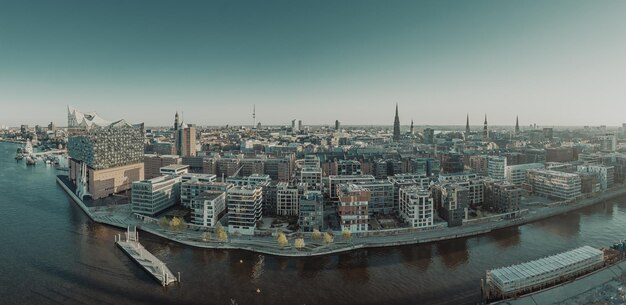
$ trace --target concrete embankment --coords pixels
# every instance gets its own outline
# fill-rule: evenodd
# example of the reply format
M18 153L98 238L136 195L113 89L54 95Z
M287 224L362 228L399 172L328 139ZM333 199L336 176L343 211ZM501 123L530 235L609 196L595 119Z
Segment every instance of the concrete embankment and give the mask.
M95 221L95 220L89 208L85 205L83 201L74 194L61 178L57 176L56 178L57 182L65 191L71 198L85 213L87 215L93 220ZM122 226L116 225L118 226L116 227L124 227Z
M174 233L149 223L145 223L134 217L130 211L118 217L108 217L95 212L84 204L70 189L63 180L57 177L57 181L79 207L94 221L100 223L126 229L128 225L133 225L146 232L182 244L197 247L215 249L234 249L243 250L278 256L300 257L326 255L366 248L388 247L433 242L485 234L498 229L525 224L579 209L616 197L626 195L626 188L613 189L589 198L583 199L576 202L548 208L543 208L526 215L522 218L474 224L457 227L409 233L390 234L382 236L353 237L350 241L337 241L327 245L318 245L314 248L309 247L306 251L296 249L292 247L281 247L270 239L258 237L235 237L227 242L200 242L200 232L190 231Z

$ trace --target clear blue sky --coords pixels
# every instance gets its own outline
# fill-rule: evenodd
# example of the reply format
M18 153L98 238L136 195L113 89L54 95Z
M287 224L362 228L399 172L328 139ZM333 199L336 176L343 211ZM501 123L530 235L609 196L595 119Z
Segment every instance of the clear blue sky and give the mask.
M392 124L395 102L400 104L400 120L404 124L462 124L468 112L472 124L481 124L485 112L491 124L512 125L519 114L521 125L616 125L626 122L626 1L439 1L337 1L254 0L194 1L128 1L100 0L0 1L0 125L66 123L66 104L85 111L94 111L111 120L122 118L151 125L171 125L175 111L184 112L185 122L203 125L251 124L252 106L256 104L257 120L265 124L288 124L293 119L301 119L306 124L333 124L336 118L344 124Z

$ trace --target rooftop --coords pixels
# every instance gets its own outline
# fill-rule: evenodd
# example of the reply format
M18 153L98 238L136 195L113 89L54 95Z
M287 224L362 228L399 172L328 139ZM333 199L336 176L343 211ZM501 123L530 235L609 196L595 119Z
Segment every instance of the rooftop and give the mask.
M600 257L604 256L601 250L588 246L584 246L579 248L536 260L516 265L495 269L488 271L492 276L493 278L502 283L507 283L513 281L518 281L528 279L538 275L553 272L563 267L566 267L588 259L600 256Z

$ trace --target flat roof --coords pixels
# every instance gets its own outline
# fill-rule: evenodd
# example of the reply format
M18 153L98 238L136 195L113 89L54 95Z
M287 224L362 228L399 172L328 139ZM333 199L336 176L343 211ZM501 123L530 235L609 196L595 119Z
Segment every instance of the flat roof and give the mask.
M175 164L171 164L173 165L169 165L161 167L160 169L175 170L187 168L189 167L189 165Z
M488 271L498 282L505 283L524 280L542 274L553 272L563 267L566 267L588 259L604 255L601 250L588 246L584 246L579 248L536 260L506 267L495 269Z
M222 195L226 193L225 192L219 191L206 191L204 192L203 192L193 199L194 200L213 200Z
M576 177L579 175L575 173L570 173L564 172L548 169L530 169L529 172L534 172L541 173L554 176L563 177Z

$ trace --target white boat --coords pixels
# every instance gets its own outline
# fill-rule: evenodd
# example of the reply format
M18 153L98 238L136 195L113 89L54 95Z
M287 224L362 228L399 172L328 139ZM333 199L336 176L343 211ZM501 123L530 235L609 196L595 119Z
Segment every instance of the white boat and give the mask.
M30 139L28 139L23 150L23 154L29 155L33 153L33 147L31 142Z

